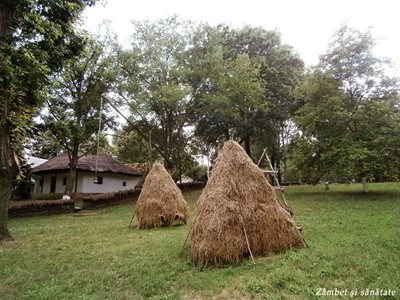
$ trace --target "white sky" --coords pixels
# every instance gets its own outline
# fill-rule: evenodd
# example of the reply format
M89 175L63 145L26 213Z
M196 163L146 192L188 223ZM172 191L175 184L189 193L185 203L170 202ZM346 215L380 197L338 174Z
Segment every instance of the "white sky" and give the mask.
M131 21L148 19L153 20L176 14L186 19L207 22L212 25L224 23L237 27L245 25L261 26L269 30L276 29L280 31L283 42L294 47L308 66L316 63L319 55L325 53L332 34L344 23L354 28L364 31L371 27L374 38L377 39L378 44L374 51L377 55L389 58L395 63L394 75L400 76L400 15L400 0L299 0L240 0L199 0L195 1L189 0L106 0L106 4L98 3L95 7L87 8L84 18L85 27L92 32L97 32L101 23L105 20L109 20L113 31L117 34L121 43L127 43L132 30Z

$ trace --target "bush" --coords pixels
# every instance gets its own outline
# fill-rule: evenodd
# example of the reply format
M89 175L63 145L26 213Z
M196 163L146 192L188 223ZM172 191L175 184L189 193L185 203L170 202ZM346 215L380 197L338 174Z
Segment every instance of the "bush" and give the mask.
M205 166L197 165L187 171L185 175L191 178L192 179L196 182L206 182L207 180L207 170Z

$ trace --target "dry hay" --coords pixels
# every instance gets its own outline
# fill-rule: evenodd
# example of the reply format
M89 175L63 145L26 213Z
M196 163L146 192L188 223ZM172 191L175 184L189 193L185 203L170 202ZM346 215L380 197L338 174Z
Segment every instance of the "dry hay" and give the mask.
M216 161L213 173L199 199L197 208L190 234L191 246L191 254L194 260L203 265L218 265L235 261L250 255L264 255L281 251L292 248L299 248L306 245L302 235L297 228L288 212L282 208L277 200L275 192L266 179L263 173L252 161L240 145L233 141L227 141Z
M149 228L167 226L183 222L185 225L188 218L188 206L180 190L175 183L170 175L161 163L155 163L146 178L137 202L136 214L138 221L138 228Z

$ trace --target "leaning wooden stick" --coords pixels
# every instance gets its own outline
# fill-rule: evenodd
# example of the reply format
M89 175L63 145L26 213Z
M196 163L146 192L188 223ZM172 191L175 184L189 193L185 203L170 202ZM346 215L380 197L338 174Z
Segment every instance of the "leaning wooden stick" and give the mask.
M248 250L250 255L253 262L254 265L255 263L255 261L250 247L248 238L246 229L245 228L243 218L241 218L243 230L244 230L245 237L247 245Z
M186 244L188 240L189 236L191 232L192 227L190 227L190 229L187 235L184 243L179 253L179 255L181 255Z
M132 223L136 213L136 208L134 212L131 220L128 227L130 227Z

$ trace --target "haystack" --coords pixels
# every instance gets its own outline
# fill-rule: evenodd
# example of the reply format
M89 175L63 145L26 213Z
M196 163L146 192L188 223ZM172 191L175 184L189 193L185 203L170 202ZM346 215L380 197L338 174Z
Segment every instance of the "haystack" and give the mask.
M150 228L166 226L170 226L176 223L186 223L188 216L188 206L180 190L175 183L170 175L161 163L155 163L146 177L140 194L137 203L136 214L138 221L138 228Z
M259 256L305 246L303 237L288 212L280 206L274 190L266 179L263 173L252 161L240 145L233 141L227 141L224 146L216 161L211 177L208 182L199 199L190 235L191 245L191 254L194 260L203 265L218 265L235 261L250 255Z

